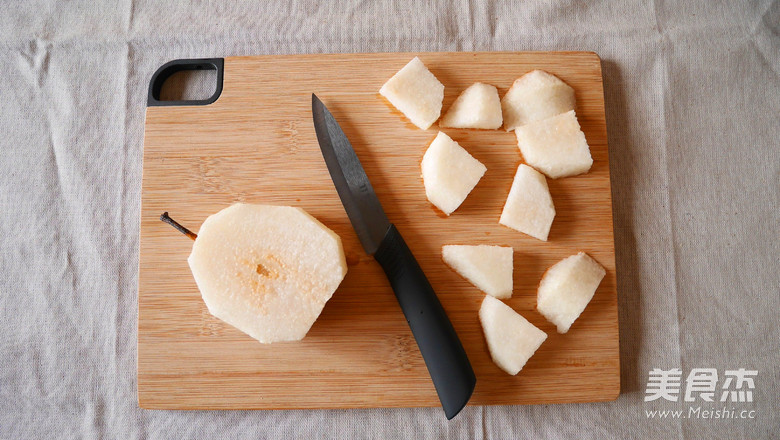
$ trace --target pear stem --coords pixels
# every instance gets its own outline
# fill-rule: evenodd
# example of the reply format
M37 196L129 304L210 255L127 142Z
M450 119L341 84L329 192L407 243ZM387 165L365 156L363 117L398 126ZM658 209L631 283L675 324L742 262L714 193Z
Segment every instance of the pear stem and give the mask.
M164 212L160 217L160 220L170 225L186 236L193 240L197 239L197 234L196 234L169 217L168 212Z

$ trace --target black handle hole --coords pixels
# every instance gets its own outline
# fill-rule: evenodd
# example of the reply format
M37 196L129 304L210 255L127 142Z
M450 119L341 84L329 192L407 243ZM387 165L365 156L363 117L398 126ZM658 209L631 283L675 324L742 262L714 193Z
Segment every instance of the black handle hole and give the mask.
M152 75L147 102L147 106L171 106L206 105L214 103L220 97L223 87L224 60L220 58L204 59L179 59L171 61L163 65Z
M174 73L164 81L160 90L159 101L181 101L204 100L208 99L216 93L217 87L217 70L213 69L207 69L198 65L195 69L182 70Z

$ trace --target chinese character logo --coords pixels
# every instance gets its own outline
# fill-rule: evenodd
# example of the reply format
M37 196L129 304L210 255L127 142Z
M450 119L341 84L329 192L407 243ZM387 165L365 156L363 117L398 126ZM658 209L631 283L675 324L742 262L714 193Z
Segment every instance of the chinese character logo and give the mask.
M686 390L684 399L687 403L695 401L692 393L699 393L699 397L708 402L712 402L717 387L718 375L717 370L713 368L693 368L686 379Z
M652 401L662 398L669 401L677 401L680 388L680 384L682 372L678 367L670 370L664 370L655 368L649 372L649 377L646 390L645 402Z
M753 395L751 390L755 388L753 377L757 376L758 370L747 370L741 368L738 370L725 370L726 379L723 385L723 392L720 398L720 402L726 402L730 396L732 402L753 402ZM734 382L734 390L728 390ZM742 389L747 387L747 390Z
M650 371L646 389L645 402L655 401L661 399L674 402L678 402L681 389L682 371L678 367L667 370L655 368ZM695 402L697 398L707 402L715 402L719 378L717 368L693 368L685 379L685 389L683 401L688 402ZM753 390L755 386L754 378L758 375L758 371L741 368L737 370L726 370L720 396L720 402L753 402Z

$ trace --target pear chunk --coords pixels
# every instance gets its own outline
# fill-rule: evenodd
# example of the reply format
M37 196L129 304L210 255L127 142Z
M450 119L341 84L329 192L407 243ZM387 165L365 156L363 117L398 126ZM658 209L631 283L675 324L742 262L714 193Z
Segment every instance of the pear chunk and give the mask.
M458 208L486 172L486 167L447 135L440 131L425 153L421 163L422 175L428 200L448 216Z
M566 333L574 321L578 318L592 298L596 290L606 273L605 269L597 262L585 253L581 252L575 255L565 258L548 269L543 276L538 289L537 298L537 309L547 320L556 325L558 333Z
M573 110L547 119L532 122L516 129L515 131L519 148L526 162L552 179L585 173L589 170L593 162L588 145Z
M459 274L485 293L497 298L505 299L511 297L513 286L513 248L504 246L482 245L445 245L442 249L442 255L444 262L452 268Z
M546 180L542 174L525 164L521 164L518 168L507 199L500 218L499 223L543 241L547 241L549 232L556 213Z
M415 125L421 129L426 130L438 119L441 113L444 91L444 86L426 67L419 58L417 56L387 81L381 88L379 92L384 97L397 109L402 113Z
M211 314L263 343L299 340L305 336L346 274L347 267L340 237L302 209L293 207L243 204L235 204L208 217L202 225L193 246L188 262L203 299Z
M495 364L510 375L516 375L540 346L547 339L547 334L533 325L522 316L501 301L491 296L485 296L479 311L479 317L491 356Z
M503 111L504 126L506 131L510 131L527 123L551 117L566 112L575 108L575 90L555 76L541 70L534 70L515 80L509 91L505 94L501 102Z
M499 129L502 124L502 113L501 104L496 87L491 85L480 83L475 83L462 92L456 99L442 118L439 125L443 127L474 129Z

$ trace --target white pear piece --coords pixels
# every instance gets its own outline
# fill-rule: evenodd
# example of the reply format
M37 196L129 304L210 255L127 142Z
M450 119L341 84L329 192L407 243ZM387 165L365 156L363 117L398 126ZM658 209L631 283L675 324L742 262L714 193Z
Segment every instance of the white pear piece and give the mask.
M588 145L573 110L547 119L535 121L520 127L515 130L519 148L525 161L530 165L553 179L585 173L589 170L593 162Z
M197 285L211 314L263 343L299 340L305 336L346 274L347 267L340 237L299 207L235 204L208 217L203 223L193 246L188 262Z
M479 313L479 317L491 356L495 364L510 375L516 375L540 346L547 339L547 334L536 327L507 305L494 297L486 296L483 301Z
M444 262L452 268L459 274L484 292L494 297L504 299L511 297L513 286L513 248L504 246L484 245L445 245L442 249L442 255Z
M575 97L574 90L568 85L555 76L541 70L534 70L522 76L516 80L501 101L503 112L504 126L507 132L527 123L551 117L566 112L575 108Z
M556 213L546 180L542 174L525 164L521 164L518 168L500 218L499 223L543 241L547 240L552 223Z
M547 320L556 325L558 333L566 333L574 321L578 318L592 298L596 290L606 273L604 268L587 254L581 252L575 255L565 258L548 269L543 276L538 289L537 298L537 309Z
M444 90L444 86L426 67L419 58L417 56L387 81L381 88L379 93L401 112L415 125L421 129L426 130L438 119L441 113Z
M496 87L491 85L480 83L475 83L462 92L456 99L442 118L439 125L443 127L474 129L499 129L503 123L501 104Z
M486 167L447 135L440 131L425 153L421 163L422 175L427 196L430 202L447 215L449 215L459 207L479 181L486 171Z

